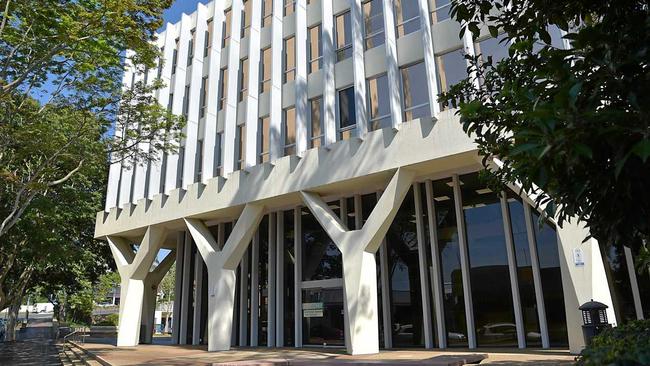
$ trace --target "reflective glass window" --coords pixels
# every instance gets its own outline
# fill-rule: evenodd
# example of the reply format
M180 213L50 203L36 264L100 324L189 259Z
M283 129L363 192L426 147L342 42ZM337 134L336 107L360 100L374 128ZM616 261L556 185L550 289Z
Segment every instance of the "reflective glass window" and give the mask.
M295 79L295 63L296 59L295 54L295 37L291 37L284 40L284 59L283 57L284 71L283 82L286 83Z
M294 13L295 11L295 0L284 0L284 16L287 16Z
M371 0L363 3L362 8L363 6L364 25L366 34L364 38L364 46L366 50L385 44L385 32L383 14L383 7L382 0Z
M227 68L224 68L220 70L220 76L219 99L219 108L217 109L222 110L225 106L227 97L228 79L228 72Z
M477 342L478 346L500 346L517 347L517 338L511 290L502 212L499 197L480 180L477 173L460 176L464 220L465 220L474 316Z
M253 265L258 265L258 287L256 290L259 298L258 321L257 327L258 329L258 346L267 346L268 314L269 297L268 290L268 271L269 241L269 216L265 215L260 223L257 235L258 235L258 251L259 259L258 263L253 263Z
M431 18L431 23L434 24L441 22L445 20L450 19L451 0L430 0Z
M296 134L296 111L294 107L283 110L283 127L284 149L284 155L290 155L295 154Z
M322 118L323 114L323 108L322 97L310 99L310 123L311 147L320 147L322 144L322 140L324 136L324 131L322 126L323 120Z
M227 9L224 14L225 18L223 24L222 34L223 34L222 48L224 48L229 45L231 33L232 11L232 9Z
M394 0L394 12L396 28L396 34L397 38L401 37L414 32L420 30L420 13L418 0Z
M374 78L368 79L367 85L368 101L370 124L370 130L375 130L390 127L392 123L390 104L389 88L387 75L383 74Z
M248 76L249 72L248 67L249 63L248 62L248 57L240 61L239 80L239 95L238 100L241 102L247 97L248 93Z
M460 49L436 56L436 61L437 67L439 88L440 92L448 92L450 87L451 86L468 77L467 68L467 64L464 56L464 52L461 48Z
M284 346L294 346L295 342L294 321L295 323L294 310L294 299L295 277L294 272L295 260L294 221L294 210L288 210L277 214L283 216L283 236L284 256L283 260L284 268L284 288L283 293L284 299Z
M237 147L237 169L241 169L244 167L244 163L246 139L246 129L245 125L238 125L237 128L237 142L238 140Z
M339 139L344 140L349 139L354 133L356 126L355 92L354 87L351 87L338 91L339 130Z
M322 67L322 27L320 24L313 27L309 28L308 33L308 50L309 54L308 73L311 73L320 70Z
M334 21L334 34L337 62L352 57L352 42L351 19L350 10L341 14L335 16Z
M243 1L242 20L242 24L241 37L243 38L250 35L251 20L252 12L252 1L250 0L245 0Z
M260 74L260 93L269 92L271 88L272 66L272 52L271 48L267 48L261 51Z
M301 215L302 253L303 251L302 278L303 281L308 281L338 278L342 278L342 258L341 253L335 244L318 222L308 208L301 208Z
M270 137L270 117L268 116L259 119L259 129L258 127L259 135L259 154L258 163L263 163L269 161Z
M262 27L266 27L271 25L272 23L273 0L263 0L262 5L263 3L263 10L262 17L263 15L262 23Z
M420 118L427 118L431 116L429 101L428 81L424 61L413 65L401 68L400 72L402 88L404 121L409 121Z

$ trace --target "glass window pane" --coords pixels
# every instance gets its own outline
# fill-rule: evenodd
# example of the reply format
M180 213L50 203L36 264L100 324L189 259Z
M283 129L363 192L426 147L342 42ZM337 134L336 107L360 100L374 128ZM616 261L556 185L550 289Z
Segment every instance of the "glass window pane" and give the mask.
M338 93L339 99L339 119L340 139L348 139L351 135L350 130L356 126L355 93L353 86L339 91Z
M272 51L270 47L261 51L262 52L260 70L261 68L260 77L260 91L261 93L270 91L271 87L272 58Z
M341 61L348 58L352 56L352 47L351 42L352 38L351 25L351 16L349 11L335 16L334 26L335 38L335 44L337 55L337 61Z
M295 80L295 38L291 37L284 41L284 60L283 60L285 67L284 79L284 83Z
M544 223L540 228L539 221L539 213L533 212L533 225L537 248L546 315L551 346L563 347L568 346L568 340L561 271L560 267L557 234L555 228L548 223Z
M250 0L244 0L243 6L242 17L242 29L241 36L242 38L248 36L250 33L251 20L252 12L252 1Z
M225 14L225 19L223 25L223 32L222 30L223 37L222 48L223 48L229 45L230 36L231 32L232 10L233 9L229 9L225 11L224 16Z
M431 0L432 4L431 5L431 23L434 24L441 22L450 18L451 0Z
M259 121L260 122L259 131L259 147L260 155L259 162L261 163L269 161L270 137L270 117L262 117Z
M478 346L500 346L517 347L517 339L512 298L502 213L499 197L480 181L477 173L460 176L462 194L463 212L466 228L468 252L470 268L470 277L477 342Z
M302 280L307 281L342 278L342 256L335 244L320 225L308 208L302 208L301 213L302 245L303 253Z
M312 147L317 147L321 146L321 139L323 135L322 122L323 107L322 98L317 98L310 100L311 118L311 133Z
M428 82L424 61L416 64L400 69L403 97L404 120L409 121L418 118L423 118L430 117Z
M322 66L322 44L321 40L322 34L322 28L320 24L309 29L308 33L309 57L308 72L311 73L315 71L320 70Z
M422 304L419 271L418 246L416 231L415 211L413 189L410 189L387 233L386 238L389 261L388 268L390 275L389 283L391 294L391 313L393 346L398 347L424 347L424 341Z
M258 273L259 275L257 292L259 300L258 336L258 346L267 346L268 312L269 297L268 290L268 267L269 233L269 216L265 215L260 223L258 231L259 259L259 268Z
M372 0L364 3L363 6L364 23L366 35L365 40L365 50L379 46L385 43L384 24L382 2L381 0Z
M531 258L524 212L524 208L520 197L508 189L507 197L512 233L515 254L517 267L517 275L522 313L524 322L524 330L526 337L526 345L529 347L541 347L541 335L537 310L535 290L533 278Z
M396 30L397 39L401 37L419 30L420 29L419 16L419 6L417 0L394 0L394 7Z
M370 122L370 129L375 130L391 126L391 117L388 80L387 75L385 74L378 77L368 80L368 99Z
M239 102L243 101L243 99L247 97L248 93L248 58L241 60L239 74L240 74L239 87L240 92L239 93Z
M295 254L294 235L294 210L288 210L277 214L283 216L283 224L284 242L280 245L284 244L284 289L283 293L284 299L284 346L294 346L295 333L294 332L294 289L295 285L294 278Z
M451 86L468 77L467 70L467 64L464 58L464 50L459 49L436 57L438 68L439 79L441 90L441 92L447 92Z
M438 250L440 261L440 269L443 287L445 326L447 333L447 344L451 347L459 346L464 347L468 346L463 286L463 280L461 270L459 241L453 187L451 178L433 181L433 197L438 240Z
M501 35L496 38L489 38L480 42L476 43L476 53L481 55L484 62L488 62L488 57L491 57L493 65L495 65L500 61L508 56L508 44L504 40L506 35Z
M237 127L238 144L237 167L240 170L243 166L243 162L246 146L245 148L246 142L246 130L245 125L241 125Z
M296 123L296 115L295 108L291 108L284 110L283 132L285 149L285 155L290 155L295 153Z
M295 9L295 0L284 0L285 7L284 8L284 16L287 16L294 13Z
M263 0L263 15L262 26L265 27L270 26L272 22L273 0Z

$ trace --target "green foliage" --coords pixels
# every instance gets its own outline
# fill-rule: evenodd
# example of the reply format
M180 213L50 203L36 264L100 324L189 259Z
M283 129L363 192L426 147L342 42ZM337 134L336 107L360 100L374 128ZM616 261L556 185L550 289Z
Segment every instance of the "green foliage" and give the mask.
M112 289L120 285L120 278L119 273L112 271L104 274L100 276L95 287L95 295L94 300L96 304L104 303Z
M608 329L594 338L591 344L584 349L578 358L576 365L581 366L590 366L611 365L615 366L640 365L646 365L650 364L650 320L635 320L614 328Z
M141 72L157 66L156 30L162 25L162 11L171 5L172 0L95 0L73 1L43 0L36 2L17 0L0 0L0 134L0 264L0 307L19 300L35 286L40 286L59 310L74 291L87 288L85 281L94 281L109 269L107 245L92 239L96 212L101 211L109 162L145 163L158 157L144 147L149 143L160 151L175 151L184 119L169 114L154 97L163 84L157 79L146 85L141 82L124 91L122 83L124 63ZM112 138L114 131L121 133L124 138ZM77 299L76 309L87 302Z
M624 0L620 1L590 0L567 1L453 0L452 15L464 24L461 33L470 31L476 38L485 27L493 35L504 31L504 47L509 47L509 56L496 63L467 55L470 77L438 97L442 103L457 107L465 131L474 137L485 164L501 184L519 182L528 193L541 193L536 202L561 222L575 216L588 226L592 235L602 244L622 243L640 251L642 257L648 258L648 239L650 235L650 119L650 15L646 1ZM552 46L549 29L556 25L567 33L563 38L572 45L568 50ZM493 163L497 160L502 166L497 169ZM477 80L482 85L478 90L474 85ZM638 262L648 267L642 258Z
M90 281L81 280L81 288L69 297L66 306L66 312L68 316L67 320L77 324L90 325L92 321L92 312L94 308L94 297Z
M96 320L93 325L102 326L118 326L119 324L119 314L115 313L113 313L102 317L101 318Z

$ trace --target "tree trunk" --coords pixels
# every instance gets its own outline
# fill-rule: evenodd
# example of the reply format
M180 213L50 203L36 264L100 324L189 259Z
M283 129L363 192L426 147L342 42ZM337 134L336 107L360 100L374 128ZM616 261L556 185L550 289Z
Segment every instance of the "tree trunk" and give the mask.
M8 319L5 336L5 341L11 342L16 340L15 335L16 335L15 330L21 301L16 301L10 305L8 309Z

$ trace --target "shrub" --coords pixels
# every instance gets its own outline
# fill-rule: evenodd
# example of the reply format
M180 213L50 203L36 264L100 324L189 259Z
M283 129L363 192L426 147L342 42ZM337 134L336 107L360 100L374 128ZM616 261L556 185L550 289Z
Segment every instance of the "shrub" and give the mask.
M576 365L580 366L621 365L619 366L646 365L650 365L650 320L639 320L635 321L631 321L623 325L603 331L600 335L594 337L591 344L583 350L577 360Z
M115 313L113 314L109 314L105 316L100 317L95 320L94 325L99 326L118 326L119 318L119 314Z

